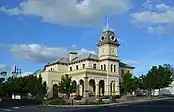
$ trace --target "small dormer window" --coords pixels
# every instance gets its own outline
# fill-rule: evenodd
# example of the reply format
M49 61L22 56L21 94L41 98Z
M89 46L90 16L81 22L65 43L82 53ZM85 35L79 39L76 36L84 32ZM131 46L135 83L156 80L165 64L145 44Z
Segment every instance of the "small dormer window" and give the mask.
M103 35L101 38L101 40L102 42L105 38Z
M111 36L110 38L113 42L114 41L116 40L115 36Z

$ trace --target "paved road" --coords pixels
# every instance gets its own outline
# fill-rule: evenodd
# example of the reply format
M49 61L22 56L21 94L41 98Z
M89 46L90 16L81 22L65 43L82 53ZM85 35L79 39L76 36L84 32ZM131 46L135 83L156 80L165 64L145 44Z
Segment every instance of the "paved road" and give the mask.
M53 107L35 106L24 106L14 107L2 108L0 104L0 112L9 112L7 111L16 112L116 112L135 112L174 112L174 99L169 99L171 100L164 100L141 103L127 104L126 104L114 106L97 107L97 108L92 107L70 108L63 108Z

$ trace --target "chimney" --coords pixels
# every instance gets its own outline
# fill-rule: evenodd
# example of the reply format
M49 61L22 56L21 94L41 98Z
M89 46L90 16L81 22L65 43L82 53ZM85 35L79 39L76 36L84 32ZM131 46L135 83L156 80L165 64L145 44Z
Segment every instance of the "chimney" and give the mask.
M71 61L77 56L77 52L70 51L72 52L69 53L69 61Z

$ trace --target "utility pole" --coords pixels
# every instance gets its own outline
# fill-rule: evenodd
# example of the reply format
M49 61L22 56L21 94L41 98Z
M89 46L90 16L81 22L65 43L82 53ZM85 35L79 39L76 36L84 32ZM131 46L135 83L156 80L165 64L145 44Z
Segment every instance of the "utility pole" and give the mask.
M21 70L22 72L21 68L20 68L15 65L14 66L14 71L12 71L13 78L15 78L19 76L20 74L21 76Z

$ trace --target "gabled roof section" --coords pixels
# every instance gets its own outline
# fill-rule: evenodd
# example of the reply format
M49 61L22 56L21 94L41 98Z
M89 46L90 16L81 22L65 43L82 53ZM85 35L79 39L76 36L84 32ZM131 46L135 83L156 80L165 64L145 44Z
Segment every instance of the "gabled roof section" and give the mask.
M69 59L65 57L60 57L62 58L58 58L57 60L47 64L46 66L52 65L60 63L64 64L68 64L69 63Z
M85 60L91 59L94 60L98 60L98 56L91 53L83 53L79 55L77 55L77 57L72 60L71 63L80 61Z
M119 62L119 66L121 67L134 69L136 67L133 67L129 65L122 62Z

